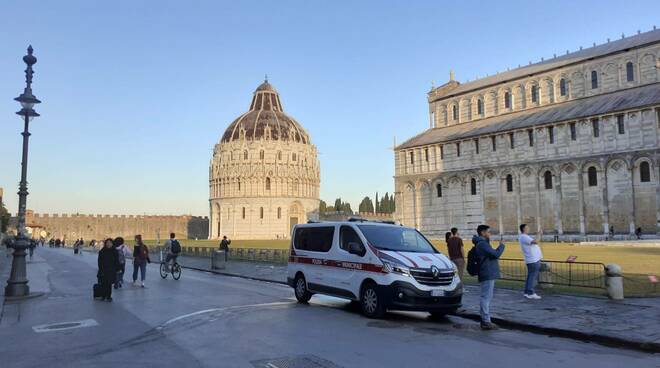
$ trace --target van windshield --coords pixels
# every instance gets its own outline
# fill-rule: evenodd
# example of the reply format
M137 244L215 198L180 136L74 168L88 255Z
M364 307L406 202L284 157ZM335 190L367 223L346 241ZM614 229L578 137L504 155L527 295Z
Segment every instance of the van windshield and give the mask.
M365 225L357 225L371 245L381 250L386 250L425 253L437 253L428 240L421 235L417 230L403 227L393 226Z

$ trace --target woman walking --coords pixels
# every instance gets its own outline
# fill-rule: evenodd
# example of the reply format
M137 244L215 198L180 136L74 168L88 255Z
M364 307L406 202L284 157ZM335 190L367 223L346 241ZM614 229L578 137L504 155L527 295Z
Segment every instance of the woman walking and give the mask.
M98 252L98 276L102 300L112 301L111 292L112 294L112 285L115 280L117 271L119 267L119 264L117 252L113 247L113 240L109 238L104 241L104 247Z
M119 268L117 274L117 278L114 285L115 289L123 287L123 278L125 271L125 267L126 259L131 256L130 249L126 246L122 237L116 237L113 242L115 248L118 254Z
M146 275L146 269L147 263L151 263L149 256L149 251L147 246L143 243L141 235L135 235L135 245L133 253L134 257L133 266L133 284L137 285L138 268L140 270L141 276L141 287L145 288L144 287L144 282Z

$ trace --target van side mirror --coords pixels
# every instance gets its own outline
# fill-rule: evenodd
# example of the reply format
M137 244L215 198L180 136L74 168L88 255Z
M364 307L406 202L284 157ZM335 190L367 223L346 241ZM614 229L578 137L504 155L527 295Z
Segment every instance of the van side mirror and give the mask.
M350 254L356 254L354 255L364 256L366 252L366 251L363 245L359 243L355 242L349 242L348 245L348 250Z

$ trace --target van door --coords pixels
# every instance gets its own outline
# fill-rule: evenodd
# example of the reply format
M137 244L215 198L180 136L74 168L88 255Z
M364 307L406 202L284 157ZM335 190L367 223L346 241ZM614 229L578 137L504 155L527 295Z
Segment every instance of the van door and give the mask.
M364 276L367 250L365 243L354 228L348 225L342 225L339 229L339 237L338 241L339 245L335 251L338 266L332 276L332 283L338 288L346 292L345 296L357 298L358 289ZM349 243L359 243L365 250L364 255L358 255L349 253Z
M297 227L295 231L294 240L294 244L296 255L294 258L296 263L305 276L309 289L315 289L315 286L322 285L327 283L326 276L326 265L330 257L329 253L332 247L335 231L335 226L326 226L311 226Z

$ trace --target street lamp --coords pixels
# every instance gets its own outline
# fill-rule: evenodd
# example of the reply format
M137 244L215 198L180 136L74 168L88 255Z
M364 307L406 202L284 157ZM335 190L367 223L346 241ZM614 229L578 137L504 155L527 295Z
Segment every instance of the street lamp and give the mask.
M21 170L21 180L19 186L19 200L17 236L10 242L10 246L14 249L11 273L5 289L5 297L24 297L29 295L29 289L26 270L25 250L31 246L32 240L27 237L26 232L26 205L28 193L27 188L27 173L29 133L29 122L35 117L40 115L33 110L34 105L41 102L32 93L31 87L33 74L32 66L38 61L33 54L33 49L30 44L27 50L28 54L22 58L27 66L25 71L26 77L26 86L23 93L18 97L14 99L21 104L21 110L15 113L23 118L24 123Z

